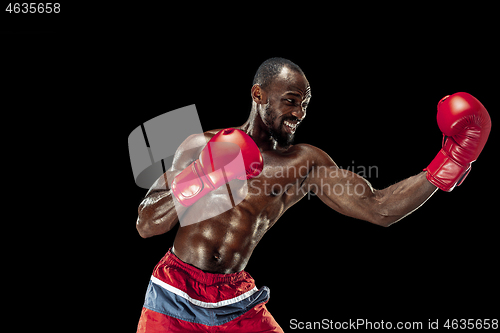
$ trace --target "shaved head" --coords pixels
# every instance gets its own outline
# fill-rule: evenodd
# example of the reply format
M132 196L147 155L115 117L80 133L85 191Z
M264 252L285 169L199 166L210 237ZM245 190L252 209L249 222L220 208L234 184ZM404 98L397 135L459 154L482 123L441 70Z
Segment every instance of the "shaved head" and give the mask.
M277 57L275 58L271 58L263 62L259 67L256 73L254 78L253 85L257 84L261 86L263 89L267 89L272 82L281 74L284 68L288 68L289 70L297 72L303 75L304 74L300 67L291 61L284 58Z

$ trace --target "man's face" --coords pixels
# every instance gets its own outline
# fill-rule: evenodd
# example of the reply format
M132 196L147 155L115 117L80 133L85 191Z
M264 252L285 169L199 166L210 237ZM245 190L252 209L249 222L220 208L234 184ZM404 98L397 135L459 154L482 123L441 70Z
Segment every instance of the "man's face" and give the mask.
M288 146L293 142L294 136L299 124L306 117L306 109L311 97L310 87L308 82L304 75L284 67L280 74L270 85L267 89L268 97L268 103L261 112L260 116L268 128L271 135L278 143L281 146Z

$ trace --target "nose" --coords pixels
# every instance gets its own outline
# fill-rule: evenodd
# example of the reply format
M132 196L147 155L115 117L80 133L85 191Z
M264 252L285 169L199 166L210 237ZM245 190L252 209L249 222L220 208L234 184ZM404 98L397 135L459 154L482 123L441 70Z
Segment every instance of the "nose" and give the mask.
M303 120L306 114L306 110L300 106L299 106L292 112L292 116L293 115L298 118L299 121Z

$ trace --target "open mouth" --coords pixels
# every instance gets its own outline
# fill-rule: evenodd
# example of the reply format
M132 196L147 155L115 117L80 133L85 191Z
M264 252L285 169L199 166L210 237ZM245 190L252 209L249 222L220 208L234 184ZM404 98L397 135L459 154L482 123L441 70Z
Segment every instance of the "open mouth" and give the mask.
M295 131L298 125L298 123L293 123L289 121L285 120L284 123L286 131L293 134Z

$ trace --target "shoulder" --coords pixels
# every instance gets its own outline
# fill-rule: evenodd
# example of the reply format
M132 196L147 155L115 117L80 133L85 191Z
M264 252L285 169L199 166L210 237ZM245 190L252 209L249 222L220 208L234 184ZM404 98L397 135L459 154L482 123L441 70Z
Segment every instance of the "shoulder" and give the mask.
M197 133L189 135L181 144L178 148L178 151L181 152L188 150L203 148L213 136L221 130L222 129L217 129L213 130L210 130L203 133Z
M197 133L189 135L178 147L174 156L172 166L173 170L182 170L190 164L197 159L202 150L210 140L220 129L210 130L203 133Z
M292 146L288 151L296 153L300 158L305 159L313 165L320 166L337 166L333 160L326 152L319 148L308 144L298 144Z
M210 138L212 137L220 131L223 130L222 128L220 129L216 129L210 130L205 132L204 135Z

